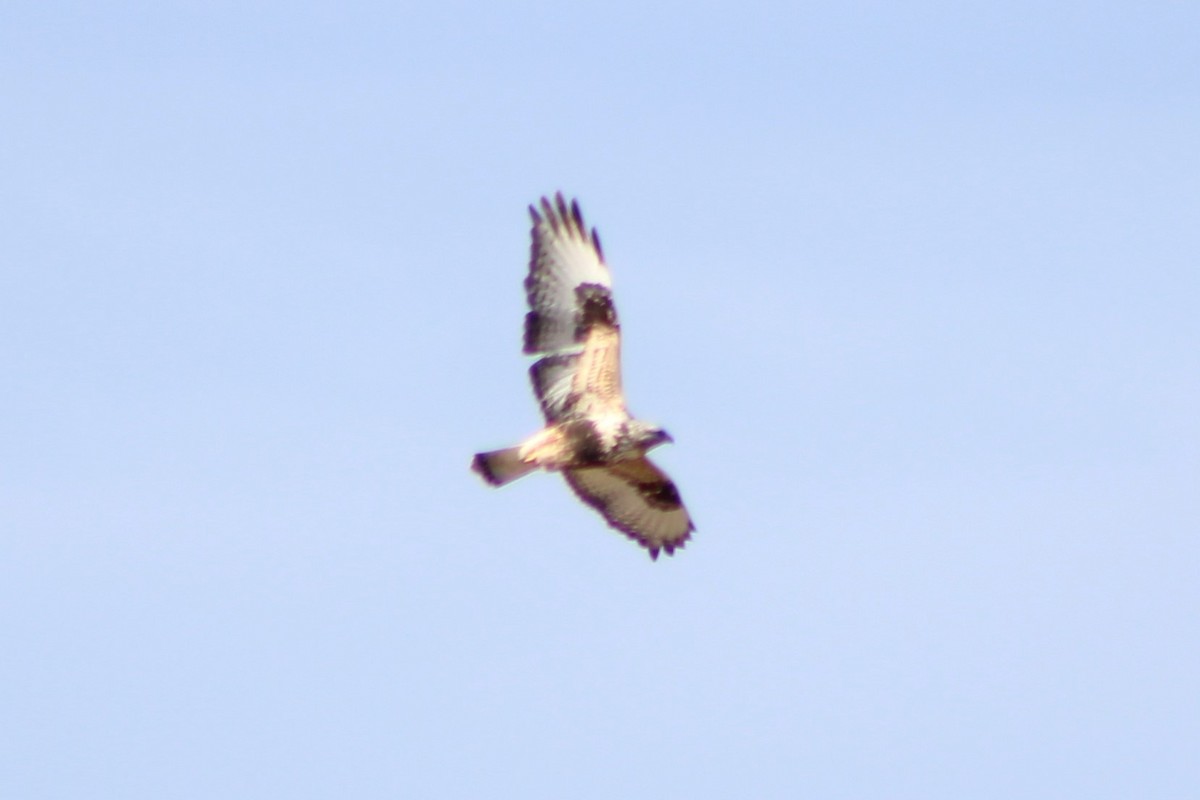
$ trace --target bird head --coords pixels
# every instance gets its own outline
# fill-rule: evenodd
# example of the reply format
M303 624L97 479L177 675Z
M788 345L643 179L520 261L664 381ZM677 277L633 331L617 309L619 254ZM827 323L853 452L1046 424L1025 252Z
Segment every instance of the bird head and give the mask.
M660 444L674 442L673 438L662 428L654 424L635 420L631 423L630 430L631 437L644 449L648 450Z

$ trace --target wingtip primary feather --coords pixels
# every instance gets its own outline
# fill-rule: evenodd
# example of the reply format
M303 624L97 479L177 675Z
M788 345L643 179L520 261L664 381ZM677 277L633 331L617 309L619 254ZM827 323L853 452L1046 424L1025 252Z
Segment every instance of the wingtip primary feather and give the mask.
M665 543L660 547L649 546L641 542L648 549L651 559L656 562L659 559L660 551L671 557L675 555L676 550L682 550L685 546L687 541L690 540L690 530L689 533L685 538L673 543Z
M529 210L535 228L545 223L556 233L560 233L563 227L570 234L576 235L582 240L591 244L602 262L604 259L600 239L594 227L589 232L577 198L573 198L568 202L560 189L551 196L542 196L537 205L531 204Z
M553 230L557 233L559 229L558 222L558 218L554 208L551 204L548 198L543 196L540 201L543 219L548 223Z

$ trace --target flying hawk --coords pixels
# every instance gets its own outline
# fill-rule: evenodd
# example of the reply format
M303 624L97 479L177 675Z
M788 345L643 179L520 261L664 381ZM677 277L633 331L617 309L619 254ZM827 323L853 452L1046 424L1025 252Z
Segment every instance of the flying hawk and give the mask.
M524 353L541 357L530 369L533 386L546 420L546 427L517 446L475 455L472 466L490 485L502 486L536 469L561 472L575 493L604 516L608 523L648 549L652 559L683 546L695 528L671 479L645 456L652 447L673 440L662 428L633 418L626 408L620 377L620 330L611 291L611 277L595 230L588 232L576 200L568 206L559 192L553 203L542 197L540 209L529 207L533 222L530 269L524 284L530 309L525 320Z

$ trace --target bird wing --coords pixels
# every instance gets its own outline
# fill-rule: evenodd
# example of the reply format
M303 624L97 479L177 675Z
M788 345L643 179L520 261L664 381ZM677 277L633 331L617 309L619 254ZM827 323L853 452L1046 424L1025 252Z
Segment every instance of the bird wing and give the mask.
M642 457L603 466L565 470L564 476L571 487L582 500L599 511L611 525L648 549L652 558L657 559L661 549L670 555L687 541L695 527L672 480L648 459Z
M585 415L623 404L620 375L620 330L612 294L611 279L595 229L589 234L576 200L568 206L560 192L553 201L543 197L538 208L529 207L533 222L530 266L525 285L529 307L525 322L524 353L544 356L531 367L531 381L547 421L554 422L566 416Z

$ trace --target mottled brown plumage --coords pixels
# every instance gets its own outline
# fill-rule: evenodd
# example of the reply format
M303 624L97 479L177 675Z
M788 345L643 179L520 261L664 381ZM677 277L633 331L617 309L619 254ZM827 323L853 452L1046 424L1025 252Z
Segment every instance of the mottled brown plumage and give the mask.
M547 426L516 447L476 455L471 467L492 485L503 485L536 469L561 472L577 495L604 516L610 524L647 548L654 559L664 549L669 555L689 539L694 526L673 482L646 457L647 451L671 438L659 427L634 419L627 410L620 377L620 325L612 297L611 278L595 231L588 232L577 202L566 203L560 192L553 201L543 198L539 208L529 207L533 222L530 266L525 285L529 309L525 319L524 353L541 357L529 369Z

